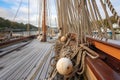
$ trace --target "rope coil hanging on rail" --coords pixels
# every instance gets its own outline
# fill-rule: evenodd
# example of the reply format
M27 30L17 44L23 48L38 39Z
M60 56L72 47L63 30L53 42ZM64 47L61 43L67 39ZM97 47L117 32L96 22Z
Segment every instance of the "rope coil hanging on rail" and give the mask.
M70 74L68 75L64 75L64 79L70 78L69 79L74 77L77 72L78 75L82 75L84 73L85 69L85 57L88 56L93 59L97 59L99 56L98 54L86 46L84 45L86 44L80 44L79 47L78 47L75 42L76 41L72 42L72 39L67 39L67 40L64 45L62 42L61 45L63 46L59 47L60 44L59 39L57 42L55 46L57 46L54 48L60 51L57 51L57 52L54 57L49 61L51 61L51 65L53 68L52 72L50 72L50 76L49 78L50 80L54 79L54 78L58 73L56 67L57 61L60 59L65 57L70 59L74 65L74 69L73 67L74 71ZM76 44L73 44L74 43Z

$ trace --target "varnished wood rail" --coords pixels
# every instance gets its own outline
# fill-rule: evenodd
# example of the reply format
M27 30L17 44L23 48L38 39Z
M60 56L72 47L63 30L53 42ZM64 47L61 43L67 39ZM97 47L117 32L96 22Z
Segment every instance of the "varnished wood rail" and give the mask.
M95 76L97 80L119 80L120 78L120 74L116 72L106 64L101 60L100 59L96 59L94 60L88 57L87 56L86 61L94 76L94 78ZM89 75L91 75L90 73ZM90 78L89 76L88 78Z
M109 42L96 39L90 37L86 37L88 42L95 46L97 48L109 55L114 57L119 60L120 60L120 45L116 44L110 43Z
M33 39L37 36L35 35L31 35L33 36L22 37L12 40L7 41L0 43L0 48L2 48L16 43L23 41L27 41L31 39Z

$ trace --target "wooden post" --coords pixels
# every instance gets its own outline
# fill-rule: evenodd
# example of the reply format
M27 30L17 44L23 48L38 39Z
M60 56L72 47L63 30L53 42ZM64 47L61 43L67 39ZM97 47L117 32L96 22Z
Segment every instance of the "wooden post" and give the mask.
M46 25L46 16L45 18L46 14L44 13L46 13L45 9L46 11L46 0L44 0L44 4L43 2L44 6L43 4L43 10L42 23L42 41L45 42L46 42L46 28L47 30Z

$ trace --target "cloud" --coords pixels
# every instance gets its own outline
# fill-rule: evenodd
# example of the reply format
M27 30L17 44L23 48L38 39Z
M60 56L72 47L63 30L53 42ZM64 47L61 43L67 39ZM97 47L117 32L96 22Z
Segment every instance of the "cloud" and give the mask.
M110 0L112 4L119 16L120 16L120 0Z
M120 16L120 5L114 7L119 16ZM119 4L120 4L120 3L119 2Z
M13 19L15 15L21 0L1 0L7 3L11 4L13 5L9 6L9 10L8 8L0 7L0 13L3 13L1 14L0 15L0 16L8 19L13 20ZM30 23L34 25L38 25L38 7L39 2L41 6L42 7L42 1L41 4L40 2L37 1L41 1L43 0L30 0ZM20 22L27 23L28 21L28 0L22 0L22 4L20 9L15 20L15 21ZM55 4L54 5L54 0L49 0L49 5L47 6L49 6L47 10L51 10L46 12L50 14L50 16L46 16L48 21L47 25L48 24L49 26L51 22L51 26L55 26L56 25L56 21L55 18L57 18ZM120 7L119 3L120 5L120 0L111 0L112 3L115 9L118 13L120 16ZM103 18L105 17L105 15L102 8L99 0L96 0L99 8L100 12L101 13ZM41 10L42 8L39 9L40 11ZM110 13L109 9L108 10ZM110 15L112 15L111 13Z
M0 7L0 17L2 17L8 19L12 19L12 17L13 13L9 10L5 8Z
M0 15L0 16L8 19L13 20L13 19L15 15L21 0L2 0L6 3L5 5L7 6L6 4L11 4L12 5L8 7L10 8L6 8L2 7L0 9L0 13L3 13L1 14ZM42 2L37 2L39 1L43 1L41 0L30 0L30 23L37 26L38 24L38 12L40 9L42 12L42 9L41 7L38 11L38 7L39 8L38 4L40 4L42 8L43 5L42 6ZM22 0L22 4L16 17L15 20L16 21L22 23L20 22L27 23L28 23L28 0ZM48 8L50 11L50 16L46 16L47 20L50 20L51 24L51 26L55 26L56 25L55 21L56 23L55 19L56 15L55 9L54 0L50 0L49 4L50 3L48 6L50 6ZM42 17L42 13L41 14L41 19ZM47 10L46 12L48 12ZM47 13L46 15L48 15Z
M57 18L56 15L50 15L50 17L48 19L48 23L47 24L52 27L54 27L58 24L55 23L57 22L56 19Z
M119 16L120 14L120 7L119 3L120 5L120 0L110 0L113 6L118 14ZM97 5L99 9L100 13L103 19L104 17L105 19L105 14L101 4L100 1L101 0L96 0ZM113 15L107 5L106 3L106 5L107 11L110 17L111 16ZM103 0L103 1L104 1L105 0Z
M5 0L3 1L7 3L4 5L8 6L6 4L8 3L13 5L9 6L9 8L0 7L0 13L3 13L1 14L0 15L0 16L8 19L13 20L13 19L15 15L17 10L20 3L20 0ZM28 2L27 1L29 0L21 0L23 1L19 11L15 20L15 21L20 22L27 23L28 21ZM32 24L36 25L35 19L36 21L36 16L38 15L37 12L37 4L36 6L37 2L36 1L38 0L30 0L30 19Z

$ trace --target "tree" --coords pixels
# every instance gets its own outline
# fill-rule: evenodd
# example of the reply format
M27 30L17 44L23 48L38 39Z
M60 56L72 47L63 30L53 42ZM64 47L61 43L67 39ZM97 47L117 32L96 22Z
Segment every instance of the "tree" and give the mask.
M1 17L0 18L0 30L5 30L6 28L10 29L10 27L13 31L17 30L24 31L22 30L27 31L27 24L20 23L16 22L13 22L7 19L5 19ZM30 29L35 30L37 30L37 27L31 24L30 25Z

